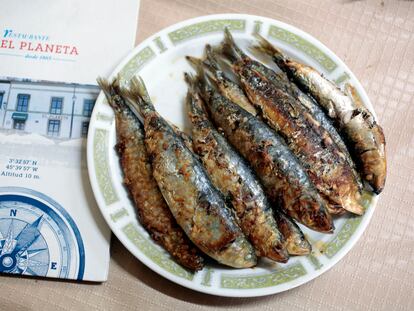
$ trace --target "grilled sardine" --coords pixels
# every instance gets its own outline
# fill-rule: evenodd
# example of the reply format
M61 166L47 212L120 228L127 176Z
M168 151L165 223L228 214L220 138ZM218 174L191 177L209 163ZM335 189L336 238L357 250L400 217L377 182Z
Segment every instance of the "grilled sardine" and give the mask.
M299 101L283 90L277 87L265 76L254 68L252 60L241 53L232 38L230 32L226 29L223 50L227 55L231 55L234 70L239 75L242 85L250 100L254 104L268 124L282 136L303 165L314 185L332 207L342 207L347 210L360 215L364 212L363 208L359 203L360 195L358 187L351 168L341 154L336 144L328 144L320 134L314 130L315 125L312 118L299 102Z
M202 101L193 78L186 74L185 78L189 86L187 101L189 117L192 124L192 131L194 150L200 157L213 183L231 203L238 217L241 229L252 244L259 256L263 256L281 262L287 262L288 254L284 246L284 240L282 235L279 231L269 203L260 184L244 160L229 144L222 135L217 132L209 121Z
M309 255L312 249L311 244L307 240L298 225L287 215L281 211L275 211L275 218L278 224L278 228L282 233L285 239L286 247L287 250L290 255Z
M201 270L203 266L203 259L199 252L177 223L163 197L153 176L151 166L144 142L144 129L142 124L129 108L125 104L123 99L119 96L117 91L119 86L117 80L110 84L106 81L102 79L98 79L98 83L105 94L108 102L113 109L115 114L115 119L117 139L116 149L120 157L121 166L124 173L124 183L128 189L137 209L139 221L149 233L153 240L166 249L176 261L185 267L192 270Z
M269 198L275 203L280 204L289 215L312 229L323 232L333 232L333 224L330 216L326 209L325 204L317 192L303 168L284 142L274 131L257 118L224 97L210 85L205 74L199 74L202 95L208 108L211 117L215 124L222 129L224 134L229 141L250 164L261 181Z
M213 185L201 164L195 156L186 146L184 141L173 129L156 111L147 94L142 80L134 78L130 91L124 90L123 94L128 98L128 104L134 111L138 111L144 119L145 143L151 159L154 177L171 211L178 223L194 244L211 257L223 264L238 268L253 267L256 263L256 256L253 248L241 231L232 212L226 205L221 195Z
M378 194L383 190L386 177L386 163L385 140L382 128L378 125L370 111L354 96L350 96L341 91L335 84L325 78L313 68L297 62L289 58L264 38L259 38L260 49L272 57L276 64L293 80L305 91L310 93L324 109L332 120L334 120L341 134L344 136L350 151L357 165L361 171L362 177L370 184L374 191Z

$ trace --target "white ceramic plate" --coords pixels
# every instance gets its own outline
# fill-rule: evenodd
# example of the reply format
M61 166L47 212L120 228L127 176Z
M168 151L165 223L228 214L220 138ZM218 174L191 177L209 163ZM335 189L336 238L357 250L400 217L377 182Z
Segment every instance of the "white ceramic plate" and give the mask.
M164 250L153 242L137 220L136 213L123 185L119 160L114 148L116 142L114 116L102 93L98 98L92 115L88 138L88 167L93 190L99 206L108 224L117 237L129 250L136 257L154 271L176 283L201 292L223 296L246 297L268 295L284 291L305 283L325 272L343 258L360 237L367 226L373 213L376 200L376 196L366 196L364 204L368 207L363 217L344 216L335 220L336 231L331 235L318 233L302 227L313 246L313 252L311 256L292 257L287 264L282 264L261 260L258 266L252 269L237 270L218 265L208 265L201 271L194 274L177 265ZM186 129L186 117L184 111L184 97L186 93L186 85L183 79L183 72L192 70L183 56L188 55L201 56L206 43L216 44L222 40L224 27L228 27L232 32L237 43L245 49L254 39L251 33L258 32L267 38L293 57L316 68L329 78L335 81L340 85L346 81L354 85L366 106L372 110L369 100L360 83L346 65L329 49L310 35L296 28L278 21L258 16L228 14L205 16L182 22L167 28L149 38L136 47L116 69L112 76L119 74L123 79L128 80L137 73L142 76L158 111L166 118L182 128Z

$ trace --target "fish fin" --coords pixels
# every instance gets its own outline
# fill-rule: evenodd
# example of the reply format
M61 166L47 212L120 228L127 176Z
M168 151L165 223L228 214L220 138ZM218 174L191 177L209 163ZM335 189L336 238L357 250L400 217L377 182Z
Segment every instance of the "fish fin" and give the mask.
M113 79L112 83L111 85L115 93L119 94L121 86L121 78L118 74L117 77Z
M193 79L186 81L187 82L191 82L192 86L194 84L198 84L200 81L200 77L205 74L204 73L203 62L201 59L194 57L190 56L186 56L186 58L195 70L197 74L197 77Z
M254 49L266 54L272 57L276 60L278 65L281 64L285 63L288 59L287 58L280 49L279 49L272 44L262 36L257 33L253 35L255 36L255 37L258 41L258 45L254 45L253 48Z
M213 71L217 70L219 69L215 66L216 64L211 62L209 58L202 60L202 59L191 56L186 56L187 61L192 65L192 67L198 71L198 68L203 66L210 71L215 72ZM206 45L206 52L208 56L208 54L207 50L207 46L209 46L210 45ZM211 50L211 45L210 48Z
M202 60L191 56L186 56L186 58L194 68L196 70L197 74L197 75L194 80L195 85L197 85L198 90L203 97L213 89L216 82L214 77L213 77L209 74L206 72L205 67Z
M190 63L195 70L198 71L198 67L199 68L203 66L203 61L202 59L187 55L186 57L185 55L186 60Z
M189 61L189 62L196 71L198 76L197 79L195 79L196 82L200 82L201 80L200 78L206 74L204 68L207 67L207 69L210 69L209 66L204 63L202 59L191 56L186 56L187 61Z
M203 63L208 70L212 73L212 77L215 82L218 83L218 81L225 82L231 80L228 76L223 67L223 63L225 63L225 59L223 55L217 53L211 46L212 45L207 44L205 49L206 51L206 60L203 61ZM227 64L224 64L228 67L228 71L232 71L232 67Z
M361 114L364 121L367 125L369 128L373 128L376 124L376 122L374 118L362 101L362 100L355 87L348 83L346 83L344 87L344 93L351 99L354 104L356 108L353 113L353 115L359 115Z
M199 83L198 78L193 75L189 73L185 72L184 74L184 78L188 86L188 91L185 102L186 102L187 108L190 118L190 120L192 115L196 114L198 115L200 111L201 106L197 103L197 99L196 98L199 91Z
M131 110L137 115L142 115L144 118L147 113L155 111L155 108L152 103L146 88L144 82L141 77L133 77L130 84L130 88L128 89L124 87L120 87L119 93L122 98L124 98L126 103Z
M344 87L345 94L349 96L352 100L357 108L364 109L364 110L366 109L364 105L361 100L360 96L359 96L357 91L354 86L353 87L350 83L346 83Z
M198 90L197 82L196 78L193 74L185 72L184 73L184 79L187 84L189 88L189 92L193 94L197 92Z
M109 105L115 110L121 110L122 106L121 108L119 101L115 96L119 94L115 88L114 89L114 85L117 83L117 79L115 79L111 82L108 81L108 80L98 76L97 81L98 84L105 96Z
M186 73L185 74L185 79L188 85L189 85L189 89L186 100L187 107L189 114L191 120L192 116L203 117L207 118L206 115L206 109L202 100L199 94L199 85L198 87L199 82L197 80L198 77L196 77L190 74Z
M216 57L216 53L215 52L210 44L207 44L205 48L206 56L206 60L202 63L204 63L206 67L210 68L215 71L222 71L221 66L220 66Z
M197 62L193 62L193 65L196 70L199 77L200 77L199 82L203 81L203 83L208 82L209 82L209 87L217 86L218 84L218 80L222 80L223 78L223 74L220 70L215 67L215 64L212 64L208 59L202 60L197 58ZM204 82L202 78L205 76L206 78ZM199 85L201 85L200 82ZM198 88L201 89L201 87Z
M96 80L98 84L98 85L101 89L105 95L107 97L111 97L113 94L112 86L110 82L109 84L109 81L101 77L98 77Z
M141 76L134 76L131 81L131 89L134 93L135 92L146 102L152 103L147 89L143 80Z
M224 30L224 39L221 45L221 53L227 57L231 62L235 62L241 60L246 56L245 54L236 44L233 37L230 32L227 26Z

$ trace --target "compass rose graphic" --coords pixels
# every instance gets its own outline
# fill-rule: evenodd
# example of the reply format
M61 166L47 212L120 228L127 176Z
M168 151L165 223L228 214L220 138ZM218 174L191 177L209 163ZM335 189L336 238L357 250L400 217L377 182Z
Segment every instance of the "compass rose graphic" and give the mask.
M83 277L85 262L84 248L80 233L75 223L67 211L55 201L41 193L29 189L13 187L0 188L0 273L7 273L34 276L65 278L77 279L81 280Z
M18 221L11 219L6 237L2 237L0 232L0 272L3 272L19 274L27 274L37 276L46 276L47 269L49 264L49 254L46 242L44 240L41 236L40 230L42 225L42 220L43 216L41 216L30 224L26 224L16 237L13 236L13 232L16 232L16 225ZM44 247L33 247L34 244L40 244Z

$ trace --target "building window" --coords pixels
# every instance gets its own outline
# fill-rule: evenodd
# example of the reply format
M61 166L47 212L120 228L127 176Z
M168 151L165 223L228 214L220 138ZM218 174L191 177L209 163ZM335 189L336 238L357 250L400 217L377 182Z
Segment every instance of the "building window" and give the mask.
M90 117L95 103L95 100L91 99L84 99L83 112L83 116Z
M47 135L50 136L55 137L59 136L60 126L60 120L49 120L48 123Z
M0 109L1 109L3 101L4 93L5 92L0 92Z
M27 121L23 120L14 120L13 123L13 128L17 130L24 130L25 128L25 122Z
M16 111L21 112L27 112L28 110L28 108L30 96L29 94L18 94L17 99L17 104Z
M89 123L88 121L86 121L82 122L82 124L81 133L82 137L86 137L88 133Z
M63 98L59 97L52 97L51 101L50 110L50 114L62 114L62 112Z

